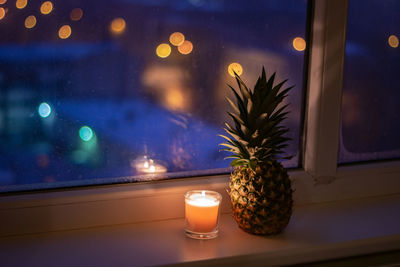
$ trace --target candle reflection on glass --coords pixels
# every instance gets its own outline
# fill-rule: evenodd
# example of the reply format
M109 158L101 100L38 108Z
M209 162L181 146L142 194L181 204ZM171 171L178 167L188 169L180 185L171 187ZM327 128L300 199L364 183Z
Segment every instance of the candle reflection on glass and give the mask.
M192 238L199 239L209 239L217 237L218 233L218 223L220 208L220 204L222 197L219 193L213 191L203 190L193 190L185 193L185 207L186 235Z
M152 174L163 173L167 172L167 168L162 164L159 162L149 158L146 156L144 156L132 161L131 166L136 169L136 171L140 174Z

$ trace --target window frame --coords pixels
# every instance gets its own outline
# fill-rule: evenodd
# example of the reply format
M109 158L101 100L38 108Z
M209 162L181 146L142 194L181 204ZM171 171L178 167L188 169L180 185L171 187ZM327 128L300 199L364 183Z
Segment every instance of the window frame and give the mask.
M400 160L356 164L337 167L338 158L341 100L346 32L348 0L311 0L310 28L309 49L307 69L305 117L303 139L303 169L289 171L295 190L295 205L305 205L313 203L387 195L400 193ZM0 197L0 236L5 236L119 224L143 222L176 218L183 218L183 195L186 191L194 189L208 189L217 191L223 194L222 213L230 213L230 207L228 196L225 191L228 186L229 174L187 178L129 184L122 184L60 189L34 192L5 194Z

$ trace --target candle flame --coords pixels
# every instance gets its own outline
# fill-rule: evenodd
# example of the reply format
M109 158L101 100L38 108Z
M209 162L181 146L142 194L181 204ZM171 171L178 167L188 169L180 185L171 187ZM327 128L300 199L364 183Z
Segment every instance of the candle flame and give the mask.
M205 191L203 189L201 196L202 194L202 197L205 197Z

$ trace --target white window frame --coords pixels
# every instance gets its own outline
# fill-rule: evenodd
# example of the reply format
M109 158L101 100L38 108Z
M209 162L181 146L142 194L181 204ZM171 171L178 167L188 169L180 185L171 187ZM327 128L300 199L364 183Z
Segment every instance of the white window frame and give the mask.
M289 171L295 190L295 205L368 197L400 193L400 161L392 161L377 163L369 163L337 167L344 57L348 0L314 0L311 21L311 30L305 122L304 128L303 163L304 169ZM16 194L0 197L0 236L83 228L97 226L142 222L183 217L183 194L190 189L209 189L218 191L223 194L223 212L230 212L228 197L225 191L228 186L229 174L212 176L170 180L144 183L112 185Z

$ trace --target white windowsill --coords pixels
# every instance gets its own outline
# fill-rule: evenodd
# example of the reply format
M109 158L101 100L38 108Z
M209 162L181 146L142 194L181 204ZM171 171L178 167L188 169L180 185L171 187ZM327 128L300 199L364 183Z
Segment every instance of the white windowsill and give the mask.
M184 205L183 196L187 191L195 189L205 189L217 191L223 195L222 208L222 213L230 213L230 207L229 198L226 192L229 179L229 175L222 175L185 179L180 179L140 184L126 184L109 186L81 188L76 189L13 195L0 197L0 237L28 234L106 226L184 218ZM400 161L355 166L341 167L335 177L321 177L313 176L301 170L289 172L295 192L294 201L296 206L301 206L318 203L400 194Z
M0 259L5 266L40 266L44 263L53 266L85 265L125 266L189 263L242 265L246 263L288 264L323 260L400 249L400 161L341 167L335 177L317 177L302 171L290 171L294 189L295 211L287 230L281 235L274 237L261 237L249 235L238 229L230 214L228 197L225 191L229 180L228 175L182 179L144 184L132 184L78 189L62 191L4 196L0 198ZM202 241L187 239L183 233L183 194L190 189L208 189L220 192L223 196L220 236L214 240Z
M264 237L249 235L239 229L230 214L222 214L220 224L220 234L218 238L205 241L188 239L183 233L184 222L183 218L114 226L36 234L0 238L1 261L4 266L131 266L189 263L210 265L225 264L233 265L254 264L278 265L310 262L400 249L400 194L383 197L341 201L300 206L296 207L289 225L283 234L273 237Z

